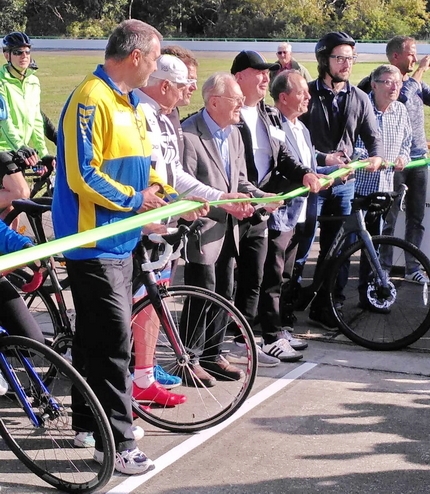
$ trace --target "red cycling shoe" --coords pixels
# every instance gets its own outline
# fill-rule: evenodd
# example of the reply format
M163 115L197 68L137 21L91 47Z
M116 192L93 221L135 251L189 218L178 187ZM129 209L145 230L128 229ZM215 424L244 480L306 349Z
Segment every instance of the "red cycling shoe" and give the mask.
M134 382L133 385L133 396L136 401L140 403L143 402L151 402L160 405L169 407L173 407L180 404L184 403L187 399L185 395L176 394L171 392L167 390L163 387L156 381L147 388L142 388L138 387Z

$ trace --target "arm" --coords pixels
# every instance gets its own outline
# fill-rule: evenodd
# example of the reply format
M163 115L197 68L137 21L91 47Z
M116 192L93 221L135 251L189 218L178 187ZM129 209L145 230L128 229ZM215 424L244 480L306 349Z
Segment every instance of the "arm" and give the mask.
M372 107L371 101L367 98L362 99L362 113L361 124L359 128L359 135L363 142L368 152L369 157L380 157L384 156L384 150L381 136Z
M11 109L8 102L8 91L5 83L0 81L0 129L4 138L8 143L10 149L15 151L25 144L23 137L13 123L11 115Z
M420 60L418 67L412 75L411 77L415 79L417 82L421 83L425 72L429 69L430 65L430 55L427 55Z
M18 251L27 246L32 245L32 243L30 239L21 235L8 227L3 221L0 221L0 251L3 253L10 253Z
M33 91L31 101L28 103L35 106L35 116L34 121L32 124L32 128L31 141L34 147L37 151L40 157L48 156L48 151L46 146L44 124L43 119L40 108L40 86L41 85L37 84L37 91ZM36 88L36 85L33 86Z

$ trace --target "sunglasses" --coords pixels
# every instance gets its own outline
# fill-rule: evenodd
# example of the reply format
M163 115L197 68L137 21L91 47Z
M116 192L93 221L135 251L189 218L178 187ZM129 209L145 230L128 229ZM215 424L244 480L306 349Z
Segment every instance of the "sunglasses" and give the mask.
M32 52L29 50L12 50L12 54L16 56L28 55Z
M290 52L287 51L278 51L277 54L280 55L285 54Z

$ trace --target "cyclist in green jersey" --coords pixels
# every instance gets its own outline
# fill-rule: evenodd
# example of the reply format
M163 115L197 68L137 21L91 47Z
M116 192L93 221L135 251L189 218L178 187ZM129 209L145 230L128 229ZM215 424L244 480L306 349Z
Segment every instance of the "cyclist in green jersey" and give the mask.
M40 83L33 70L29 67L31 60L31 41L25 33L19 32L13 32L3 37L3 52L7 63L0 68L0 177L2 188L0 192L0 208L8 208L14 199L29 197L29 189L21 171L27 167L35 167L42 158L52 160L52 157L48 158L48 152L45 142L43 121L40 109Z

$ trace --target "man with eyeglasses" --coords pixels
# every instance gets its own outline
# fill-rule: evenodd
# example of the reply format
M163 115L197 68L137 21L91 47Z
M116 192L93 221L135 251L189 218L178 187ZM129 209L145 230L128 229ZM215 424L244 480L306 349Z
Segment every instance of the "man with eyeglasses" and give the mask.
M357 57L354 50L355 42L349 35L343 32L331 32L322 37L316 45L315 52L317 60L318 78L309 84L311 99L307 113L303 114L300 118L309 130L313 144L316 148L318 164L322 166L333 165L345 165L353 158L354 148L357 140L360 136L369 154L367 170L377 170L382 162L383 147L376 121L370 101L364 93L349 82L352 69ZM318 211L321 216L348 215L351 211L351 201L354 196L354 181L351 176L343 184L334 184L331 188L320 193L318 199ZM328 305L328 300L323 290L320 290L311 307L309 316L310 320L326 329L336 329L337 322ZM316 270L324 258L342 223L335 221L320 223L320 250ZM336 303L341 305L343 301L343 289L347 283L349 267L346 263L339 273L336 290Z
M418 67L414 70L415 66L418 61L416 43L414 38L406 36L396 36L387 42L386 54L390 63L398 68L402 76L402 85L399 96L399 101L404 104L408 112L412 128L412 142L410 154L412 161L427 157L428 149L424 123L424 105L430 106L430 88L422 79L424 74L430 68L430 55L423 57L420 61ZM408 189L405 200L406 207L405 212L405 238L420 248L424 234L424 227L423 223L425 212L428 177L428 166L422 166L404 170L395 174L394 179L394 186L396 191L403 183L407 185ZM414 259L408 256L406 260L406 277L409 281L424 284L429 282L428 274L424 273ZM394 203L387 215L382 233L393 236L400 207L400 196ZM369 77L362 79L359 85L364 91L369 92Z
M401 172L410 160L410 153L412 138L412 130L408 113L405 106L397 100L402 86L402 76L398 68L392 65L381 65L374 70L370 77L371 91L369 96L382 137L384 152L383 158L385 162L395 165L372 172L364 170L356 170L355 196L363 197L375 192L390 192L394 190L394 180L395 172ZM360 306L363 310L376 311L382 312L369 303L367 296L368 281L371 274L371 269L366 257L362 256L360 263L360 277L359 290ZM382 225L381 216L374 213L366 216L366 228L372 236L381 234ZM360 138L356 141L356 153L362 159L366 159L369 155ZM381 248L381 260L384 266L392 265L388 253Z
M270 71L270 85L276 76L281 72L285 70L296 70L305 78L307 82L311 82L312 78L309 72L306 67L301 64L294 59L292 55L292 44L285 42L279 44L276 52L278 61Z
M187 172L205 184L225 193L236 193L245 198L269 196L247 179L244 146L240 133L236 125L240 120L244 98L240 87L230 73L215 73L202 86L204 109L186 119L183 123L184 141L184 151L183 166ZM187 255L190 262L185 265L184 283L209 289L231 300L233 295L233 265L239 253L239 230L238 221L253 214L254 207L246 201L238 211L212 207L207 217L203 218L203 227L201 231L201 248L193 242L188 242ZM222 321L218 318L211 324L207 326L205 333L196 331L192 334L183 335L185 345L194 349L195 358L192 364L192 370L201 386L215 386L217 380L241 380L244 372L238 367L229 363L220 352L225 328L218 327ZM190 317L198 317L204 311L193 306L190 310ZM280 205L276 203L267 206L269 212ZM185 380L196 381L195 377L186 375ZM247 270L253 270L253 266L249 265Z
M240 109L240 118L238 125L244 144L248 179L256 186L263 190L271 193L286 192L302 185L309 186L312 192L318 192L320 188L318 177L310 168L302 166L291 155L285 143L285 134L278 127L278 121L272 119L272 110L264 101L269 83L269 71L275 64L267 63L259 53L252 51L242 51L233 60L231 71L240 87L245 99L244 104ZM264 210L255 212L254 216L240 223L240 255L237 261L237 280L235 304L244 315L252 327L255 323L265 262L268 249L269 236L267 222L269 216ZM307 345L285 332L278 332L267 337L263 351L259 350L258 357L259 365L269 367L279 364L279 360L289 362L299 360L304 356L295 349L303 349ZM288 231L283 231L281 237L287 242ZM239 360L241 356L241 348L236 348L236 354Z
M41 158L49 159L45 141L43 120L40 109L40 83L33 70L29 67L31 60L31 42L28 36L22 32L13 32L3 37L3 52L7 63L0 68L0 178L2 186L0 190L0 208L6 208L0 216L4 218L13 200L28 197L30 192L22 173L23 169L36 165ZM17 163L13 160L19 160L22 164Z

